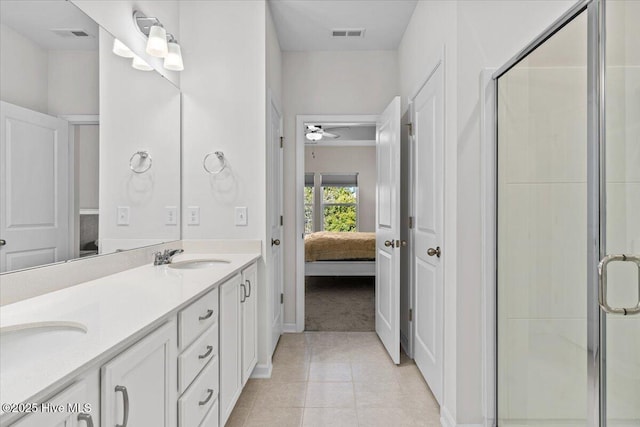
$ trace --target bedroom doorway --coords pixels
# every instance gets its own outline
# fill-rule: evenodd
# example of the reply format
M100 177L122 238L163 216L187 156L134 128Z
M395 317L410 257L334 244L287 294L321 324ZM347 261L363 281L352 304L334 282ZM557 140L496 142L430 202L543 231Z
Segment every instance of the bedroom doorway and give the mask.
M297 228L299 239L296 245L296 329L300 332L307 330L375 330L394 362L399 364L400 356L400 198L400 100L397 96L381 115L323 116L297 116Z
M304 312L303 322L299 329L308 331L361 332L375 332L375 231L376 169L376 133L375 116L338 117L316 116L303 121L304 155L301 162L304 170L304 199L301 204L303 221L302 228L304 251L301 264L304 298L302 303Z

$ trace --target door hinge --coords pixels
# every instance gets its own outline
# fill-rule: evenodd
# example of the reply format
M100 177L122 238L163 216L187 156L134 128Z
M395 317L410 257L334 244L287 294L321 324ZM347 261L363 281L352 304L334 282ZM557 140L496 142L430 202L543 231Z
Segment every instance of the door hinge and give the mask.
M409 136L413 136L413 127L412 123L406 123L406 126L408 126L408 134Z
M411 307L409 310L409 320L410 322L413 321L413 311Z
M281 214L280 219L280 226L283 226L283 217Z
M283 148L283 144L284 138L282 135L280 138L280 148Z
M284 302L284 295L282 292L280 295L280 303L283 304Z
M414 220L413 216L409 216L409 225L408 223L409 229L413 229L414 224Z

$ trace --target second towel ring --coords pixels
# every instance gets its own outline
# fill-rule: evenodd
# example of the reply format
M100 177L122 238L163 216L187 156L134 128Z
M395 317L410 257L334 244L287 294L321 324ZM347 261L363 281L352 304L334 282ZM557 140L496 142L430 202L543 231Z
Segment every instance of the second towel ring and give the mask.
M152 158L150 154L146 151L136 151L130 158L129 165L130 163L130 168L134 173L141 174L147 172L151 168L152 164ZM139 156L140 159L139 164L140 166L148 158L148 166L143 169L138 169L133 165L133 161L136 156Z
M203 162L203 167L206 172L213 175L216 175L223 171L227 166L227 163L223 152L219 151L215 151L217 152L209 153L204 157ZM211 155L215 155L218 159L222 166L217 170L212 170L207 167L207 161Z

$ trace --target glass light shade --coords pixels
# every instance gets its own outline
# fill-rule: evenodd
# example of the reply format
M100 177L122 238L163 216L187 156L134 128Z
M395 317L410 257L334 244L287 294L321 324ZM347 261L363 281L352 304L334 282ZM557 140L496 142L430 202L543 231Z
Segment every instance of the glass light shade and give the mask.
M146 52L150 55L156 57L164 58L168 54L168 49L166 37L166 30L162 27L157 25L153 25L150 29L149 35L146 47Z
M113 48L113 53L121 57L128 58L132 58L134 57L134 53L123 43L117 39L114 39Z
M152 67L141 58L138 56L134 54L133 60L132 63L132 67L138 70L147 71L153 70L153 67Z
M175 42L168 42L168 53L164 60L164 68L168 70L176 71L180 71L184 70L183 60L182 58L180 45Z
M306 138L311 141L316 141L321 140L323 136L321 133L315 132L311 132L306 134Z

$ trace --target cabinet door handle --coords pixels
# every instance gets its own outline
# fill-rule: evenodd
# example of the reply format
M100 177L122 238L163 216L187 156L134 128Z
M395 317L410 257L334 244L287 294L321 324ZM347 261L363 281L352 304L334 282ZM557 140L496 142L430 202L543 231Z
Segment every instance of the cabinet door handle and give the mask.
M199 320L202 321L207 319L211 317L212 316L214 311L212 309L208 309L205 315L201 316L199 316Z
M205 405L210 401L213 396L214 390L212 389L207 389L208 395L206 399L202 401L199 401L199 405L201 406Z
M89 414L84 413L80 413L77 418L78 422L83 421L85 422L87 427L94 427L93 421L91 415Z
M123 396L123 424L117 424L116 427L127 427L129 414L129 400L127 388L124 386L119 386L119 385L115 387L115 391L118 392L122 392Z
M248 293L247 298L251 296L251 289L252 289L250 280L246 280L246 282L248 286Z
M242 289L241 301L239 302L244 303L246 300L247 296L246 292L246 288L244 284L241 283L240 285Z
M212 352L213 351L213 347L210 345L206 346L207 350L204 354L198 356L200 360L201 359L204 359L208 357Z

